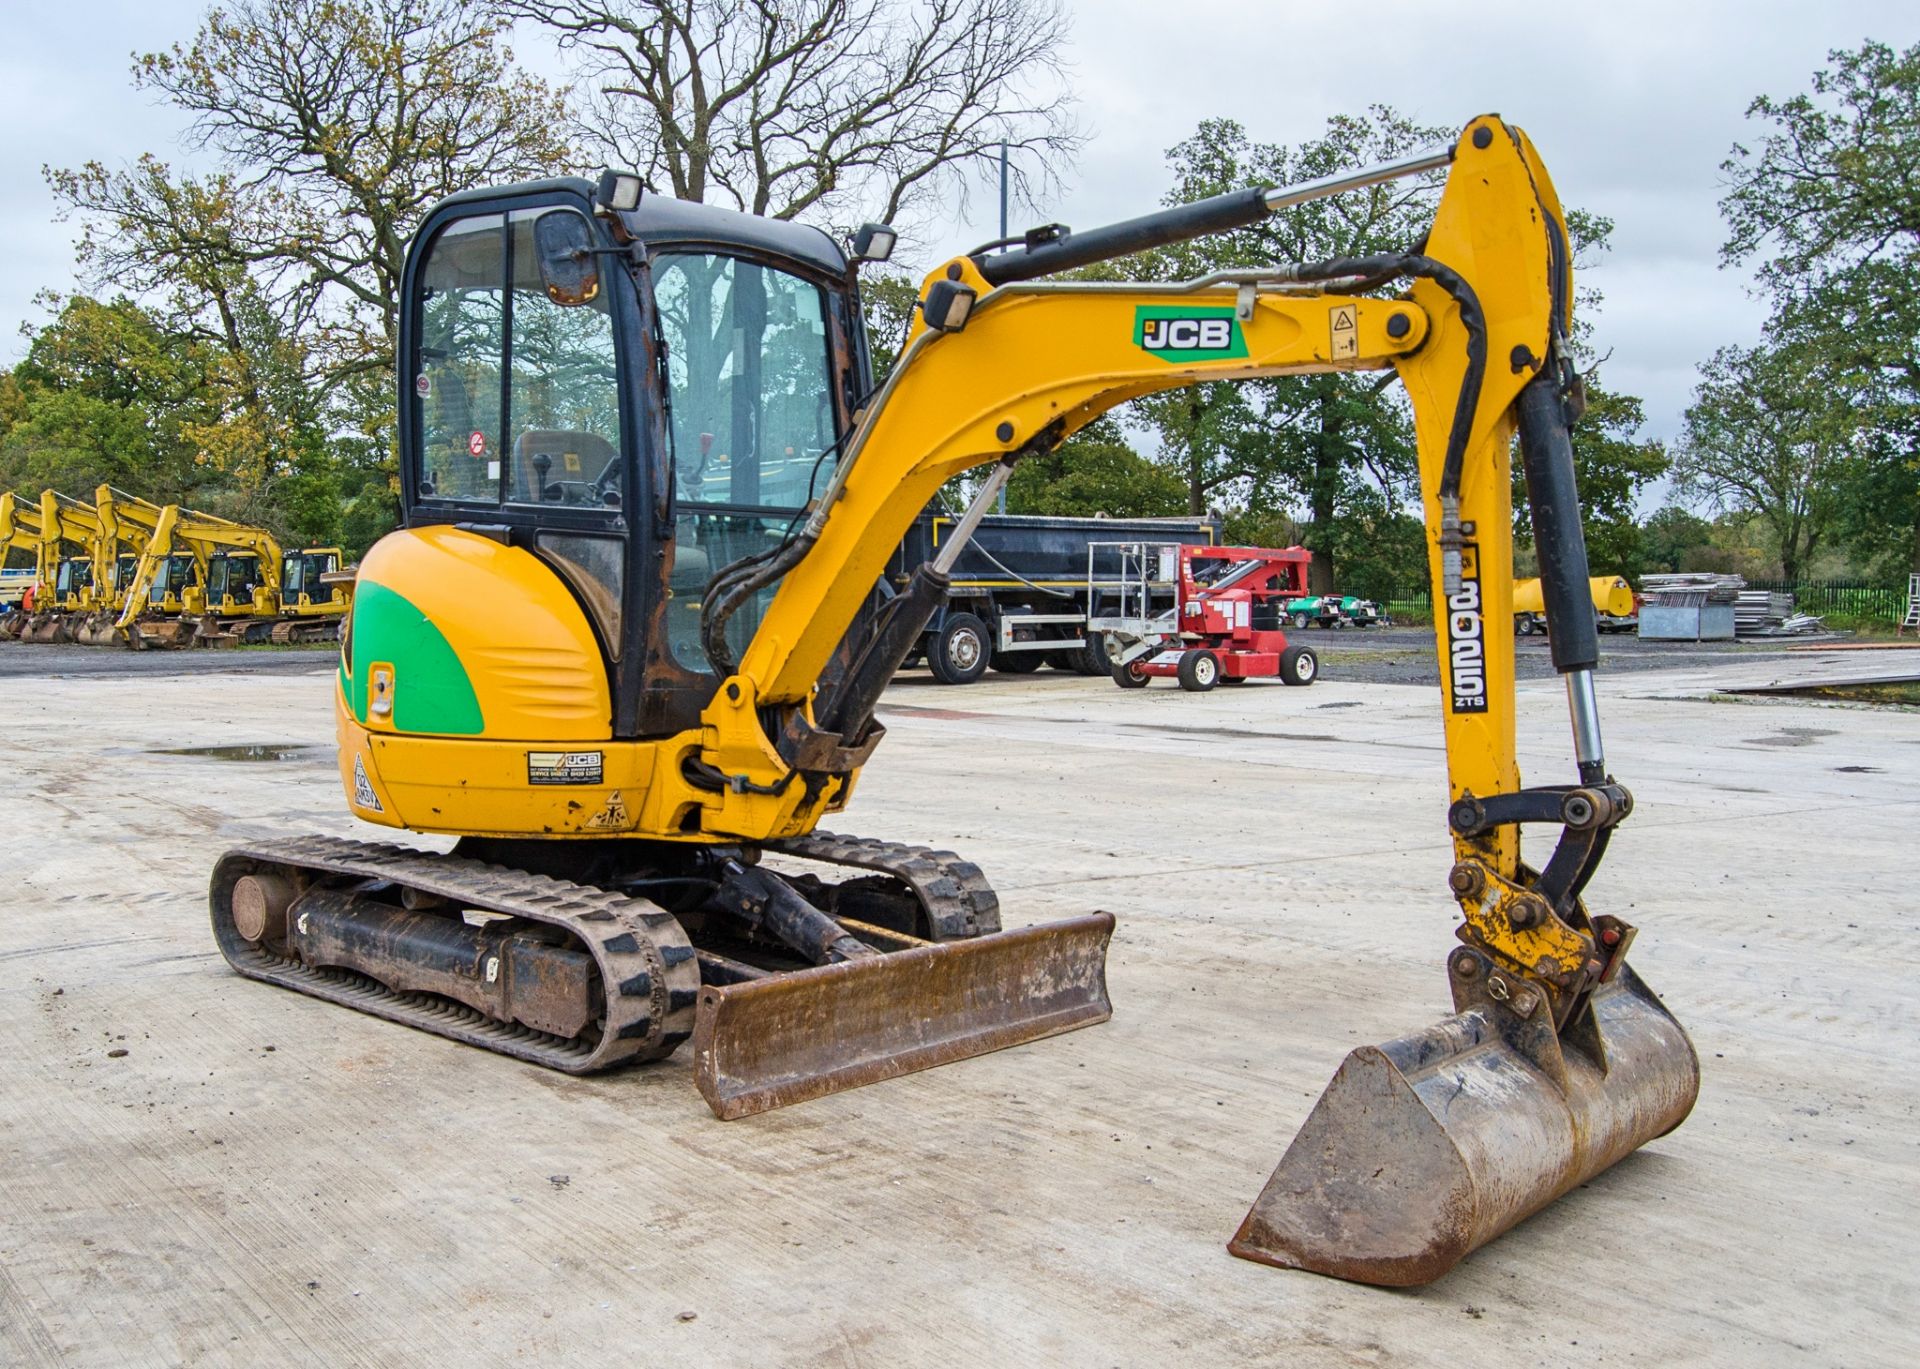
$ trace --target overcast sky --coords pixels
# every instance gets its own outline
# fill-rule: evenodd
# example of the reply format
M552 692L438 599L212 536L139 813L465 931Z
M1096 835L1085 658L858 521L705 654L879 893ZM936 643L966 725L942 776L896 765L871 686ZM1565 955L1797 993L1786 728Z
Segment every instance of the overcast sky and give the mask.
M1743 112L1754 95L1800 92L1829 50L1873 38L1904 48L1920 32L1920 7L1908 3L1700 0L1501 8L1445 0L1360 6L1268 0L1070 0L1077 16L1070 79L1092 139L1057 202L1042 206L1043 218L1086 227L1154 208L1169 183L1163 153L1205 117L1232 116L1257 140L1294 142L1317 134L1328 115L1385 101L1423 124L1454 125L1493 109L1525 127L1539 146L1565 201L1614 218L1613 251L1588 279L1606 295L1597 331L1608 386L1646 399L1649 437L1673 436L1691 392L1695 364L1722 344L1752 342L1765 313L1740 273L1718 268L1720 163L1748 129ZM205 6L192 0L105 0L43 7L10 0L0 65L0 206L7 250L0 258L0 364L19 357L18 323L44 319L31 300L41 288L72 289L71 225L57 222L39 167L128 161L143 151L192 161L178 143L181 120L130 87L129 55L190 37ZM971 224L953 223L942 255L991 235L997 208L981 194Z

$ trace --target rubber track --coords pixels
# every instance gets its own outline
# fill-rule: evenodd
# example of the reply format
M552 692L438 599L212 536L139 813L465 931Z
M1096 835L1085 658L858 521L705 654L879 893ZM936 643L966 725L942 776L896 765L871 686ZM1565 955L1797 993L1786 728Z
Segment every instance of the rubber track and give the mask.
M998 897L978 865L947 850L816 831L808 835L766 844L767 850L804 859L868 870L894 877L910 887L926 912L936 941L970 938L1001 931Z
M676 918L649 901L479 861L392 846L315 836L257 841L229 850L215 867L210 893L214 935L225 957L239 973L450 1038L577 1075L666 1056L691 1035L701 980L694 949ZM598 1040L568 1040L493 1018L435 995L396 992L360 974L337 969L317 969L243 941L231 923L231 890L237 878L265 866L293 870L314 878L382 880L444 898L464 907L501 913L564 929L593 957L607 1001L605 1025Z

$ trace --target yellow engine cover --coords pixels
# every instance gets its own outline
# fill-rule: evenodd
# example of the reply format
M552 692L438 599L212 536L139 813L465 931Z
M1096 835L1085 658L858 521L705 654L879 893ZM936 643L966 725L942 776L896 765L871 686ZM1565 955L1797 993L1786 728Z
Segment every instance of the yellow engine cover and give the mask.
M621 834L632 829L638 802L650 785L656 744L611 744L611 697L604 658L586 616L556 572L531 553L447 526L395 532L372 548L361 567L338 683L337 712L342 782L354 813L373 822L428 831L514 835Z
M707 753L730 768L773 779L780 763L760 733L750 692L722 690L700 725L670 738L614 741L607 665L585 613L558 574L535 554L442 525L401 531L379 542L362 561L339 672L336 708L341 780L354 815L385 826L451 834L542 838L643 836L666 840L763 839L809 831L821 813L843 806L852 790L851 775L819 792L795 783L776 793L695 790L682 775L687 757ZM756 738L759 750L727 741L721 734Z

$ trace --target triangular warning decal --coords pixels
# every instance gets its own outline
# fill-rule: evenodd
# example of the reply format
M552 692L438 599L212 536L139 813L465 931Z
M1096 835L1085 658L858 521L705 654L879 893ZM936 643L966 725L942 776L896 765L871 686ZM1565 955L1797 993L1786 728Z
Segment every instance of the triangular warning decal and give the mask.
M356 806L374 812L385 812L371 784L365 770L363 756L356 754L354 760L354 801Z

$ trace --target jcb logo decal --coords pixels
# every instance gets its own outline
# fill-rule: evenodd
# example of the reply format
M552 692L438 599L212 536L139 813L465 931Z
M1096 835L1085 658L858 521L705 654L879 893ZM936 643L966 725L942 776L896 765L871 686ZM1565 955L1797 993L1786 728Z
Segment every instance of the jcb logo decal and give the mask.
M1142 327L1141 345L1149 350L1195 350L1224 351L1232 345L1232 321L1224 318L1170 318L1146 320Z
M1231 308L1181 308L1165 306L1142 306L1137 310L1135 340L1141 348L1170 362L1242 358L1248 355L1243 333Z

